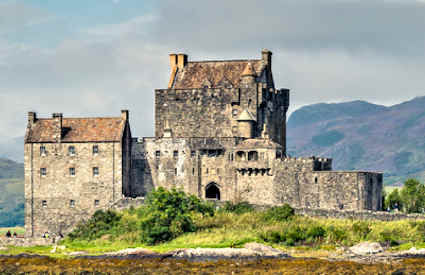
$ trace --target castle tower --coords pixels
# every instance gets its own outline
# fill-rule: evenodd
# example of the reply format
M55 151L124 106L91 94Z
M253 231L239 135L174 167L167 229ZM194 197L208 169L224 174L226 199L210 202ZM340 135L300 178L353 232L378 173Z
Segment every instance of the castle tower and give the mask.
M239 134L240 132L241 137L248 138L253 138L254 136L254 129L256 121L252 114L247 110L245 109L240 115L237 120L238 122Z

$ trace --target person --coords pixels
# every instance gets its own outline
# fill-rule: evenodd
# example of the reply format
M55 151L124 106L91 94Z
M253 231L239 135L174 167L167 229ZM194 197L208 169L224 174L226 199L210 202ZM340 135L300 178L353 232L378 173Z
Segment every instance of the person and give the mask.
M9 229L6 234L6 237L10 238L11 237L11 233Z
M15 238L17 237L17 233L15 231L13 234L14 239Z

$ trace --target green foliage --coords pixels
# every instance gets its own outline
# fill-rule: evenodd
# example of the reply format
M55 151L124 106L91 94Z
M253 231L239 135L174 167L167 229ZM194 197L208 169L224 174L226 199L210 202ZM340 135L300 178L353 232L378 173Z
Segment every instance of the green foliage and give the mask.
M285 221L294 216L295 215L295 211L292 207L287 204L285 204L281 206L276 206L269 209L264 213L264 220L269 221Z
M353 233L357 235L361 239L366 239L368 235L372 230L369 222L365 221L355 221L352 225L352 229Z
M119 223L121 220L121 215L113 211L109 210L105 211L101 210L97 210L93 215L88 221L80 223L68 236L71 240L81 239L79 240L93 240L102 236L108 233L119 225Z
M405 212L410 213L423 213L425 208L425 185L414 179L409 179L405 182L400 194L400 196L403 203L403 208Z
M24 184L23 180L19 179L0 179L0 227L24 226Z
M232 213L241 214L253 211L253 207L247 202L242 202L234 204L231 202L226 202L223 208L223 211L232 212Z
M138 215L142 217L141 224L141 228L142 232L141 237L142 241L151 245L157 243L171 240L184 233L189 232L194 232L196 228L191 216L192 213L198 213L205 215L214 216L214 207L210 204L203 202L198 198L192 195L188 196L184 192L173 189L169 191L163 188L158 188L148 195L146 207Z
M384 210L392 210L397 209L401 210L403 206L403 203L398 190L396 187L393 191L386 196L384 206Z
M300 244L314 243L322 239L326 236L326 231L322 226L318 225L307 226L303 224L288 223L286 227L285 225L281 230L272 230L266 231L260 234L260 239L266 242L281 244L292 246Z
M338 142L344 138L344 134L340 132L335 130L332 130L312 137L312 142L317 145L323 147L331 146L332 145Z

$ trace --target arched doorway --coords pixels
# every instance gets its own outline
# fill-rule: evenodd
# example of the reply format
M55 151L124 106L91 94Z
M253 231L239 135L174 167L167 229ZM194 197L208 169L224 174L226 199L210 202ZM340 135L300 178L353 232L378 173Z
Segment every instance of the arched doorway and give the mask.
M211 183L207 185L205 191L206 189L205 194L206 199L215 200L220 200L220 190L216 183Z

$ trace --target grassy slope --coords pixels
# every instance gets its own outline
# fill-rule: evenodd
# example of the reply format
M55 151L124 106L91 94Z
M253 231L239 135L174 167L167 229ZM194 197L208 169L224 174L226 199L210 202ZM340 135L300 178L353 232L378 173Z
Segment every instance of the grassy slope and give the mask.
M99 254L134 247L144 247L159 252L165 252L180 248L186 248L209 247L213 248L226 247L240 247L249 242L258 242L265 243L289 252L293 255L306 256L326 256L329 251L335 251L338 247L351 245L364 241L376 241L391 244L393 250L408 249L413 246L420 248L425 247L425 221L418 222L408 221L383 222L379 221L355 221L347 219L332 219L300 217L295 217L291 220L274 222L264 221L264 212L251 212L240 215L226 212L219 212L213 217L207 217L195 216L195 221L198 228L197 232L184 234L169 242L153 246L148 246L140 242L140 233L139 219L136 212L124 211L119 230L114 229L95 240L89 241L79 240L71 241L67 239L63 242L67 249L58 251L55 255L62 258L68 252L79 251L86 251L92 254ZM287 229L296 229L292 231L308 231L318 227L323 228L325 232L323 236L315 238L310 237L290 245L284 241L265 240L264 236L271 236L281 234ZM36 247L32 248L11 248L3 253L17 254L25 252L43 254L50 254L50 247Z

